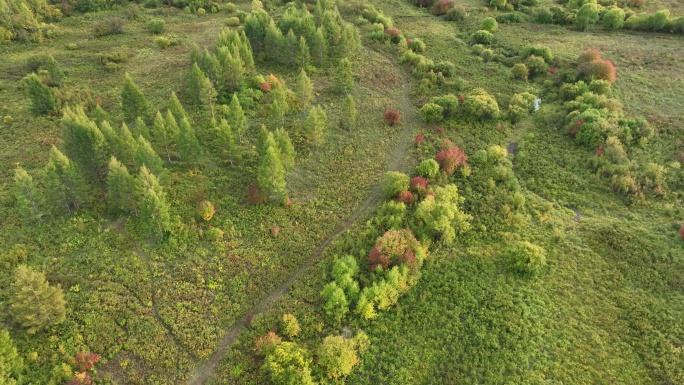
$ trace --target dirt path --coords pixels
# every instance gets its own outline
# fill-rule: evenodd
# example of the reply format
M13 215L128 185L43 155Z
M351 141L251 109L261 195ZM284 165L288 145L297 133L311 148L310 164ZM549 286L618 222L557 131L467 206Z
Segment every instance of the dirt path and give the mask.
M370 189L366 198L359 208L321 242L306 260L282 283L254 306L248 313L253 317L266 311L278 300L285 295L291 286L301 275L305 271L321 258L324 252L336 237L348 229L357 221L370 212L382 199L381 185L379 184ZM412 124L416 114L411 107L410 96L410 84L403 70L397 63L395 59L379 51L375 51L389 60L394 66L401 78L403 115L402 132L390 155L389 170L402 170L406 168L410 159L410 153L409 149L412 142ZM246 317L231 326L219 343L216 350L208 360L195 368L188 381L188 385L197 385L204 384L213 376L220 361L224 357L235 340L248 323Z

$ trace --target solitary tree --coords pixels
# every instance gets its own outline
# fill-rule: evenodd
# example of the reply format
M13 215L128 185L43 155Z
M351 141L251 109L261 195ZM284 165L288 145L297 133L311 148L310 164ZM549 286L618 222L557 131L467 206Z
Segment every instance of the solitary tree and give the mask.
M52 326L60 324L66 320L66 303L60 286L50 286L43 273L35 271L21 264L15 271L15 279L11 287L12 296L10 300L12 313L16 321L23 327L27 328L30 335Z
M318 147L323 143L325 131L327 127L327 115L321 106L316 106L311 109L308 115L305 123L306 129L306 136L310 143L317 147Z
M356 103L352 95L348 94L345 98L342 107L342 123L348 127L350 134L352 130L356 123L357 115Z
M21 215L26 219L37 220L42 223L42 217L40 197L38 193L36 185L31 176L28 172L18 165L14 171L14 195L17 201Z
M31 111L37 115L42 115L49 114L55 111L57 107L57 101L51 90L41 80L34 72L24 78L23 82L29 94L31 101Z
M124 85L121 92L122 104L122 109L126 122L134 122L138 116L144 117L147 116L149 107L148 108L148 103L144 95L128 74L126 74Z

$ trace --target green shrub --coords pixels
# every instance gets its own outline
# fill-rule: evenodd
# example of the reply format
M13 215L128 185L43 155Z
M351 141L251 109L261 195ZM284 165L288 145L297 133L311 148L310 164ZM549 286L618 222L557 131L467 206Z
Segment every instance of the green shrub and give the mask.
M499 117L499 109L498 104L494 98L483 89L479 88L472 91L465 99L463 103L463 107L466 113L467 113L472 117L480 119L485 118L491 118L495 119Z
M492 43L493 41L493 34L490 32L486 30L481 30L477 31L471 35L471 39L474 44L479 44L488 45Z
M382 188L383 194L386 198L392 198L396 197L398 193L408 190L409 188L410 179L409 176L400 172L390 171L385 173L382 184Z
M160 34L164 31L165 27L165 21L161 19L152 19L147 23L147 27L148 31L154 34Z
M417 52L424 52L426 48L425 44L421 39L417 38L413 38L408 45L408 46L412 51Z
M210 241L217 241L222 239L224 235L224 232L220 229L216 227L212 227L207 230L204 233L205 238Z
M434 178L439 172L439 165L436 160L431 158L422 161L417 167L416 171L418 175L427 178Z
M444 116L444 109L440 105L432 103L427 103L421 108L420 113L423 120L428 123L437 123L443 120Z
M355 341L351 339L346 339L341 336L327 336L320 345L317 356L317 362L324 370L327 377L331 379L335 379L349 375L352 371L354 366L360 362L356 350Z
M506 249L506 256L510 269L522 275L531 276L537 275L542 271L546 264L545 252L543 248L526 241L521 241Z
M294 338L296 336L300 333L301 329L300 325L296 317L291 314L287 313L282 316L282 334L290 338Z
M594 93L600 95L611 95L612 91L611 83L607 80L595 79L590 82L589 86L589 90Z
M523 48L521 52L521 56L524 60L532 55L542 57L546 63L551 63L554 58L552 51L547 47L536 45L534 46L528 45Z
M225 24L230 27L236 27L240 25L241 23L239 18L237 17L230 17L225 20Z
M457 235L467 232L470 228L470 223L472 216L464 213L460 208L465 199L459 195L457 185L450 184L443 187L436 187L434 195L427 196L418 206L415 213L416 225L422 238L435 239L440 240L446 244L450 244L454 242Z
M490 0L489 5L491 6L490 7L500 10L506 9L507 1L508 0Z
M529 71L531 77L542 74L548 73L549 67L543 57L533 56L528 57L525 63Z
M589 25L596 23L599 19L598 12L598 8L596 4L590 3L586 3L581 6L577 13L575 17L574 22L578 29L582 31L586 30Z
M485 49L481 52L480 57L484 60L482 61L487 62L491 61L494 56L494 52L490 49Z
M491 32L495 32L498 28L498 24L496 20L492 17L488 17L483 20L482 25L482 30L485 30Z
M517 63L512 67L511 72L513 78L527 81L529 76L529 70L525 64L523 63Z
M237 10L237 6L234 3L230 2L228 3L222 4L222 8L225 12L229 13L233 13Z
M512 12L510 13L506 13L497 15L495 19L498 23L505 24L523 23L527 21L527 17L524 13L518 12Z
M603 25L605 29L610 30L616 30L621 28L624 26L625 12L621 9L616 7L611 9L604 15L603 20Z
M542 24L552 24L555 22L554 17L554 13L548 8L544 7L535 11L533 18L535 23Z
M467 15L467 13L466 8L462 5L458 5L453 8L449 10L445 16L445 20L450 21L461 21L465 19Z
M78 49L78 45L75 43L71 43L67 44L67 49L70 50L76 50Z
M93 23L93 33L95 37L101 37L109 35L120 34L124 33L124 28L125 22L122 18L116 17L111 17L101 21Z
M154 42L158 47L163 49L167 48L171 45L171 41L166 37L162 36L157 36L159 37L155 37Z

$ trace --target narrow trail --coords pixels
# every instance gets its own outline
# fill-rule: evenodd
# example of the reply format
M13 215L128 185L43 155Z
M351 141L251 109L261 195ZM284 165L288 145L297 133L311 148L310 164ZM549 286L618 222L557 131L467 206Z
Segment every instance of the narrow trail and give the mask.
M309 268L320 259L325 251L336 238L374 208L382 199L381 185L377 184L370 189L364 202L343 222L318 245L309 256L288 278L254 306L248 313L253 316L263 313L267 310L278 300L283 297L298 278ZM387 171L397 171L405 168L410 158L409 148L412 141L412 124L416 114L411 108L410 95L410 83L401 67L397 64L396 59L379 51L372 50L390 61L401 78L403 118L403 130L390 154L390 160ZM209 359L197 367L191 374L188 381L188 385L199 385L204 384L214 375L220 361L226 354L240 333L248 324L247 317L243 317L229 328L220 342L215 351Z

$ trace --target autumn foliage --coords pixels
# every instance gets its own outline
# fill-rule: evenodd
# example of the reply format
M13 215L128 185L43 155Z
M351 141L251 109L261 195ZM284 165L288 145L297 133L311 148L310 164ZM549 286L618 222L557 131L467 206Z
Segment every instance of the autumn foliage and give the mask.
M387 110L384 114L384 120L391 126L395 125L400 123L400 114L398 111L394 110Z
M211 220L214 215L216 211L214 205L210 202L205 200L200 203L198 207L198 214L203 220L207 221Z
M421 246L409 228L400 230L391 230L385 233L377 242L375 246L371 251L368 258L370 269L374 270L379 266L386 270L391 264L398 264L404 261L411 261L416 258L415 253Z
M440 166L440 169L450 175L454 173L458 168L466 164L467 160L467 156L461 149L456 146L453 146L445 150L440 151L435 158L435 159Z
M80 371L84 372L89 370L99 361L100 357L97 353L78 352L75 357L76 364L76 368Z
M257 205L261 204L266 203L268 197L266 193L259 189L257 181L253 181L248 187L248 202L253 205Z
M413 203L413 195L410 191L406 190L406 191L399 192L397 196L397 200L406 204L410 204Z
M684 226L682 226L679 232L681 237L682 237L683 240L684 238Z
M454 0L438 0L433 6L430 11L435 15L442 15L448 12L449 10L453 8L455 4Z
M578 70L581 75L595 79L607 81L612 84L616 81L616 69L611 61L602 59L600 51L596 49L587 49L578 59Z
M271 84L267 82L262 82L264 83L261 83L259 87L260 87L261 91L266 92L270 92L271 90Z
M416 147L419 147L421 145L425 138L423 134L417 134L415 138L415 143Z

